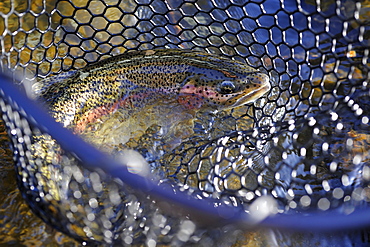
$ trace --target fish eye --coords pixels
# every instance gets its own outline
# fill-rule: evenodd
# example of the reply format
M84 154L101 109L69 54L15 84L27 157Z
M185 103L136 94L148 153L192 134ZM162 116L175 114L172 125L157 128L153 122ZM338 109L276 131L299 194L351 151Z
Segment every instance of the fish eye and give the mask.
M229 94L234 93L236 88L233 82L229 81L224 81L219 84L218 92L221 94Z

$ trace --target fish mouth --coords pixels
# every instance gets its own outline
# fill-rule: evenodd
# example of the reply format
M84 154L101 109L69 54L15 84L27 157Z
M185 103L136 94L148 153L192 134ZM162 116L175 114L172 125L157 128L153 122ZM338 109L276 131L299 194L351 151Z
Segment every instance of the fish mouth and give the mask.
M253 90L246 94L237 95L229 99L229 102L233 102L233 103L227 106L226 109L244 105L248 103L254 102L256 100L261 97L271 89L271 85L269 80L267 83L261 85L257 90Z

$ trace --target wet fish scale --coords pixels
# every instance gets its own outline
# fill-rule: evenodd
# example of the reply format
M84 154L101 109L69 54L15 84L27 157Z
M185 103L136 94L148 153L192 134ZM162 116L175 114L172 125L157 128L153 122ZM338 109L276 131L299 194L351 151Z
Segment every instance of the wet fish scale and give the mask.
M207 107L218 110L242 105L257 99L270 89L270 85L268 76L242 63L206 53L173 49L162 49L133 52L129 52L97 62L80 70L65 73L45 80L35 84L34 88L38 99L46 103L56 121L63 123L65 127L72 125L83 125L83 121L95 121L100 116L114 111L120 107L134 108L143 106L154 101L159 97L166 95L178 97L178 102L188 108L194 108L198 109ZM96 114L93 118L89 114Z

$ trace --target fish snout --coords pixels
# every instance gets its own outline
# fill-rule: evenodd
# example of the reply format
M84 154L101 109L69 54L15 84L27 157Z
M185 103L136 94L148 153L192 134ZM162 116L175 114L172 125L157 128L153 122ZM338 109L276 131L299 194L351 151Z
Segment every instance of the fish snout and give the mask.
M270 79L268 75L264 73L258 72L259 73L255 73L250 76L248 76L248 79L250 83L256 85L261 85L259 86L263 87L267 85L270 85Z

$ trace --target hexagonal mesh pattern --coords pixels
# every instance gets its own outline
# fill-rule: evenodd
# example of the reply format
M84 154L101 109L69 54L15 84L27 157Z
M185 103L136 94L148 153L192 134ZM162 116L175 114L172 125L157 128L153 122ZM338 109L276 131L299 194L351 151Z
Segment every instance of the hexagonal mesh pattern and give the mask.
M369 98L369 3L365 1L330 1L323 3L312 1L269 0L253 1L139 1L82 1L78 0L48 1L9 1L0 2L0 64L2 71L20 75L26 88L32 82L65 71L81 68L98 60L130 50L144 50L158 48L175 48L199 50L217 54L247 63L270 75L271 89L268 94L252 104L195 119L192 136L173 149L154 159L146 159L154 176L149 182L121 166L122 173L109 163L115 163L75 137L63 132L47 118L37 117L39 108L9 86L0 86L2 112L13 146L20 188L31 208L46 222L79 240L93 243L134 244L231 244L239 240L238 235L243 227L257 224L278 226L273 219L281 219L281 225L292 229L311 221L302 216L308 214L330 220L334 212L352 222L358 210L368 210L370 173ZM147 158L150 147L157 139L155 130L148 130L138 142L126 144ZM214 226L214 221L231 220L239 217L245 220L242 226ZM180 200L182 193L189 198L191 206ZM321 225L327 229L339 227L334 220L332 225ZM172 195L177 209L170 209ZM271 206L261 211L262 206L267 204ZM297 215L292 222L288 216ZM139 183L152 185L153 189Z

